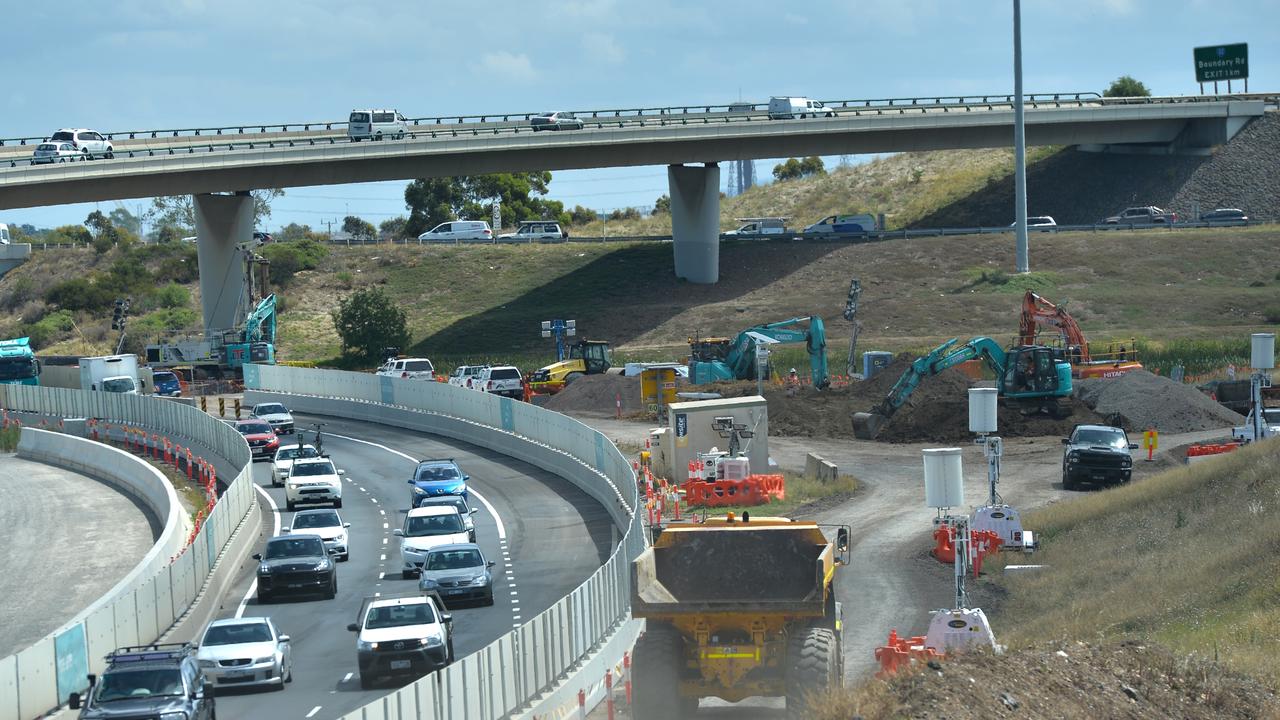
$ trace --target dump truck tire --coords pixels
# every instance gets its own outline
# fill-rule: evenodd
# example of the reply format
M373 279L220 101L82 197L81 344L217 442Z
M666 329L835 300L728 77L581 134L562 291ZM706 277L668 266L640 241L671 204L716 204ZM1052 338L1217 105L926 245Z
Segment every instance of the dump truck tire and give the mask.
M684 715L684 707L688 705L679 695L679 669L683 662L683 641L678 632L670 626L649 621L647 630L636 642L632 661L633 681L633 720L677 720Z
M821 627L810 627L797 632L790 640L788 651L786 685L786 707L788 720L800 720L810 716L806 709L806 702L809 697L819 695L830 689L841 685L840 668L840 648L836 634L832 629Z

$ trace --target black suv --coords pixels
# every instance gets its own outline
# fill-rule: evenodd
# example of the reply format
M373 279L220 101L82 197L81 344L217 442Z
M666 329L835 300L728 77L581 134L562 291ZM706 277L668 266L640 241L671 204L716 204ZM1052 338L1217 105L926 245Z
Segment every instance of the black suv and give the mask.
M215 714L213 686L207 682L197 663L194 647L186 642L125 647L116 650L106 656L107 668L100 677L88 675L88 688L84 694L74 692L69 695L69 708L80 711L79 720L106 720L118 718L187 718L191 720L214 720Z
M263 553L251 556L261 562L257 572L257 599L260 604L269 603L278 596L288 593L321 593L325 599L334 599L337 589L336 564L330 557L320 536L311 534L294 534L269 538Z
M1121 484L1130 481L1132 469L1132 457L1129 451L1138 448L1137 443L1130 443L1123 428L1102 425L1076 425L1070 436L1061 440L1065 446L1063 460L1063 485L1066 490L1077 490L1082 482Z

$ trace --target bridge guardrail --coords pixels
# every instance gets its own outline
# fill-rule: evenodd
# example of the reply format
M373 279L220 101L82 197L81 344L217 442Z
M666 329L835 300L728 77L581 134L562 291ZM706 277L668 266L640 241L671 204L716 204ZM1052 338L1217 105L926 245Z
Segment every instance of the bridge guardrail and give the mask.
M0 660L0 720L32 720L66 701L69 693L86 688L86 673L100 673L104 667L103 655L116 647L153 642L179 618L197 596L223 548L255 502L248 446L233 428L187 405L150 397L33 386L0 385L0 408L66 418L91 418L153 429L200 443L239 469L192 543L171 563L169 555L159 554L151 572L138 573L131 582L116 588L67 625L20 652Z
M568 417L507 398L472 392L444 384L341 371L250 365L245 367L246 401L286 396L291 409L308 413L327 414L414 429L464 440L534 464L569 480L603 504L622 534L608 561L577 588L543 612L481 650L345 716L345 720L453 720L510 717L540 710L539 697L555 702L554 689L565 682L588 657L618 633L636 632L635 621L630 620L630 562L645 546L637 483L630 463L604 435Z
M100 134L112 140L145 138L218 136L240 134L310 131L314 128L327 130L346 129L349 121L334 120L294 123L247 123L218 126L104 132ZM695 104L649 107L578 110L571 112L588 117L615 117L732 112L741 109L758 110L767 109L768 103L738 103ZM981 105L991 103L1006 104L1012 102L1012 95L989 94L985 95L863 99L822 101L826 106L844 108L855 107L928 105L973 103ZM501 112L497 113L429 116L405 118L412 125L484 124L525 121L541 112ZM1033 93L1024 95L1025 101L1038 102L1095 99L1101 96L1094 92L1070 92L1066 93ZM35 144L47 141L48 136L30 136L26 137L0 138L0 147Z

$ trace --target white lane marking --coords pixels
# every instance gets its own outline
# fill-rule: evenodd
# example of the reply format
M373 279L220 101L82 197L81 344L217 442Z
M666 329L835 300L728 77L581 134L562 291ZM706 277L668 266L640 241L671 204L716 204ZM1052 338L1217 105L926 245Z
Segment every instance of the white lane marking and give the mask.
M388 543L389 539L390 538L384 537L382 540L382 541L384 545Z
M367 492L367 491L364 487L360 486L357 486L359 490L363 492Z
M386 554L385 553L380 555L380 559L381 561L385 561L387 558Z
M510 591L510 595L514 596L518 594L517 591Z
M255 483L254 487L256 491L260 493L267 502L271 509L274 522L272 536L279 535L281 525L279 509L273 498L260 486ZM254 578L247 589L245 594L238 606L235 617L240 618L242 617L249 599L256 594L257 587L256 572Z
M385 572L380 572L379 575L379 580L385 579Z
M379 511L381 515L385 516L386 513L385 510L380 509Z
M384 530L387 529L389 529L389 523L385 523L384 521L383 526Z
M507 536L504 523L493 505L481 494L473 488L468 493L475 496L485 507L496 523L499 539L504 541ZM419 459L382 444L348 436L331 433L332 436L369 446L376 447L400 456L417 464Z
M350 680L353 676L353 672L349 672L343 677L342 682L346 682Z
M372 503L378 503L378 500L375 498L370 498Z
M320 710L322 706L315 706L310 712L305 715L306 718L310 718L316 715Z

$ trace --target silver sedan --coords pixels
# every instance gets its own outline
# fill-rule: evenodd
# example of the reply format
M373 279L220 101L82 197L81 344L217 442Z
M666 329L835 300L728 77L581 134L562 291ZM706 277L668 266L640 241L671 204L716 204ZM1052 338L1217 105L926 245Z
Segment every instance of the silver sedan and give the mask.
M218 620L210 624L198 646L197 659L208 681L220 686L246 686L261 685L283 687L285 683L292 681L292 661L289 635L281 635L269 617L244 617Z
M560 111L542 113L531 117L530 123L534 131L545 130L582 130L585 124L571 112Z

